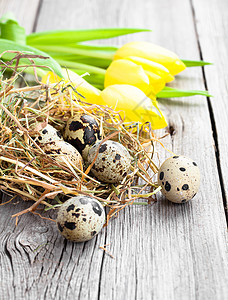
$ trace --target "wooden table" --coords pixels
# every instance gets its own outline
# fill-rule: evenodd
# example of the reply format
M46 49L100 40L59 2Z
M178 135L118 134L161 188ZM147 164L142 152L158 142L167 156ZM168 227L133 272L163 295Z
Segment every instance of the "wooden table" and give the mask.
M26 28L27 32L57 29L95 28L102 27L128 27L151 28L153 32L142 33L106 41L106 43L120 45L131 40L143 40L155 42L176 52L183 59L203 59L215 64L204 68L189 68L175 79L174 87L186 89L208 89L214 97L209 99L201 96L172 100L161 100L160 104L169 122L170 135L163 141L168 148L176 153L189 156L198 162L202 174L201 189L194 200L184 205L173 205L160 196L159 201L148 207L132 206L127 208L92 240L85 243L72 243L65 240L58 234L55 224L30 214L20 217L17 228L11 215L31 205L31 203L11 203L0 207L0 299L151 299L162 300L181 299L228 299L227 236L227 225L228 159L228 128L227 124L228 114L228 35L228 0L140 0L119 0L113 1L91 0L0 0L0 14L10 11L14 12L19 22ZM115 258L112 258L98 247L108 244L107 249ZM161 160L170 155L159 148Z

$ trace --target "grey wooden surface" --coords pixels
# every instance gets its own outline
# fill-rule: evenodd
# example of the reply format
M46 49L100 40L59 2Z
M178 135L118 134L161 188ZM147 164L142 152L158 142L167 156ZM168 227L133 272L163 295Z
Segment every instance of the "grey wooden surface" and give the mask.
M52 222L43 220L36 216L27 214L20 218L17 228L11 215L27 207L30 203L16 202L0 207L0 299L160 299L228 299L228 290L226 200L228 190L227 153L228 128L227 123L228 112L227 101L228 54L227 49L228 2L224 0L159 0L120 0L113 1L43 0L0 0L0 14L9 11L13 11L22 25L26 27L27 32L57 29L107 27L142 27L154 29L152 33L141 33L105 42L120 45L130 40L145 40L157 43L178 53L181 58L196 59L203 59L214 62L213 66L202 68L194 68L184 71L175 82L175 86L185 89L203 89L207 87L214 96L211 100L200 96L175 100L160 100L161 105L175 133L163 140L166 146L176 153L192 157L198 162L202 175L201 190L193 201L184 205L174 205L160 197L158 202L148 207L134 206L127 208L96 237L87 243L75 243L67 242L60 236ZM114 257L114 260L100 249L105 244L110 244L107 248ZM164 150L157 147L162 160L169 156Z

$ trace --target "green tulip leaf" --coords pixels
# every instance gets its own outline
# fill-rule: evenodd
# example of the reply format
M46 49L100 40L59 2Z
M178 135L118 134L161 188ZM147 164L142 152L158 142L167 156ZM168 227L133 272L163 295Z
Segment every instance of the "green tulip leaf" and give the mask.
M157 94L158 99L159 98L167 98L184 97L197 95L201 95L207 97L213 97L207 92L209 91L191 90L184 90L168 87L166 87L161 91Z
M26 36L24 27L20 26L16 20L14 19L13 15L9 13L2 16L2 18L0 18L0 38L9 40L19 43L17 44L25 45L26 41Z
M39 68L46 68L47 71L51 70L61 77L62 77L61 67L60 66L57 61L56 61L47 54L41 51L29 46L23 45L21 45L12 41L7 40L3 39L0 39L0 58L4 60L5 61L9 61L13 59L16 55L16 53L6 52L4 51L10 51L8 50L22 52L25 54L39 56L37 57L33 57L32 60L34 61L35 65L39 66ZM26 58L21 58L19 62L19 66L26 65L31 65L31 61L27 58L25 57Z
M187 67L195 67L208 65L212 65L212 63L203 61L199 61L187 60L182 60L182 61L186 66Z
M71 30L64 30L48 31L36 33L33 33L27 36L27 44L34 46L37 45L63 45L76 43L85 41L102 39L106 39L116 37L123 35L147 31L152 31L147 29L123 28L102 28L98 29L93 29Z

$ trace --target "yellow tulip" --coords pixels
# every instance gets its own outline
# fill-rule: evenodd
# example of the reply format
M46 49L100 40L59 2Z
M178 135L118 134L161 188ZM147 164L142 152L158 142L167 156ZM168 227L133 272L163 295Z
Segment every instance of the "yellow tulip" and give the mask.
M94 104L98 104L100 93L101 91L91 85L84 79L73 71L63 69L62 72L65 78L64 83L69 84L67 83L73 84L78 93L82 95L86 99L83 99L83 101ZM52 72L48 72L42 79L42 82L45 83L49 82L50 83L60 82L61 78Z
M148 96L155 95L164 88L166 82L165 82L164 78L153 72L153 69L150 71L144 70L143 67L128 59L119 59L113 61L109 66L106 71L105 76L104 86L107 87L114 84L127 84L132 85L138 88L144 92ZM149 66L148 69L149 70Z
M166 81L164 82L170 82L174 80L174 76L172 75L171 74L167 68L160 64L144 58L133 56L129 56L124 58L133 62L138 65L143 66L141 67L145 70L144 71L152 72L161 77Z
M120 116L125 117L125 121L130 122L140 122L144 123L147 122L151 122L152 129L160 129L166 127L167 125L165 118L159 108L155 97L152 102L141 90L134 86L122 84L118 85L118 84L106 87L102 92L101 91L99 104L106 105L116 110L116 111L120 111Z
M167 125L165 118L159 108L155 97L151 95L151 100L141 90L134 86L130 85L120 84L122 85L112 85L107 87L102 91L98 90L87 82L79 75L69 70L63 71L65 78L64 83L67 84L67 83L74 84L77 91L84 96L89 103L101 105L106 105L118 111L121 111L120 114L127 122L151 122L152 129L158 129L166 127ZM42 83L53 83L60 82L61 78L52 72L48 72L42 79Z
M182 71L186 68L185 64L181 61L175 53L157 45L147 42L130 42L119 48L116 52L114 58L114 60L132 56L140 57L160 64L167 68L172 75L175 75Z

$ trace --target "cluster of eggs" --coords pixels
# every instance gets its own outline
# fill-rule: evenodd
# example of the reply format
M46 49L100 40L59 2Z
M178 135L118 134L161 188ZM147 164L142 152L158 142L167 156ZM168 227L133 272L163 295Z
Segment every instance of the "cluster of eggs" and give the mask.
M89 165L93 163L91 171L95 177L99 180L103 182L110 183L117 183L125 178L130 168L131 162L131 158L129 153L127 149L121 144L117 142L109 140L102 142L101 139L100 129L98 123L92 116L84 114L78 114L67 121L64 133L64 139L76 148L81 154L83 158Z
M97 121L92 116L85 114L77 114L68 120L63 132L63 137L55 128L48 124L45 128L42 128L39 132L38 140L46 154L50 154L58 162L63 163L67 160L80 169L85 161L88 165L93 164L91 170L94 176L99 180L106 183L118 183L126 177L130 169L131 163L131 157L127 149L121 144L117 142L109 140L101 142L101 138L100 129ZM79 196L71 198L65 202L61 206L59 210L56 222L59 230L62 235L69 240L78 242L87 241L94 237L102 228L105 222L105 212L103 207L99 201L91 197L83 196Z
M96 178L102 182L109 183L119 183L126 177L130 169L131 163L131 157L127 149L119 143L111 140L101 141L100 129L98 123L92 116L85 114L78 114L68 120L64 129L63 136L53 127L49 124L39 132L38 140L45 152L52 155L55 160L59 162L64 162L67 160L74 164L77 168L81 168L84 162L92 166L91 171ZM69 240L77 242L83 242L91 239L100 232L105 222L105 210L101 203L92 197L84 196L79 195L71 198L62 204L59 210L56 222L58 229L63 236ZM196 163L191 159L181 155L175 155L166 160L161 166L158 172L158 185L162 187L161 192L169 201L176 203L184 203L192 199L198 191L200 182L200 172Z
M68 120L63 133L63 137L55 128L48 124L46 127L40 130L38 138L39 143L43 145L43 149L46 154L53 155L53 158L57 160L55 161L62 162L69 159L78 169L82 166L83 160L89 164L93 163L91 171L98 180L108 183L117 183L125 178L130 168L131 162L131 157L127 149L121 144L117 142L109 140L102 142L99 126L96 120L92 116L85 114L78 114ZM95 156L96 159L94 163Z
M53 156L53 157L57 162L64 163L66 159L67 160L70 161L79 169L82 164L82 158L80 154L77 149L76 149L70 144L63 140L63 138L60 132L58 131L52 126L48 124L46 127L42 128L39 132L38 140L46 154L54 155Z

